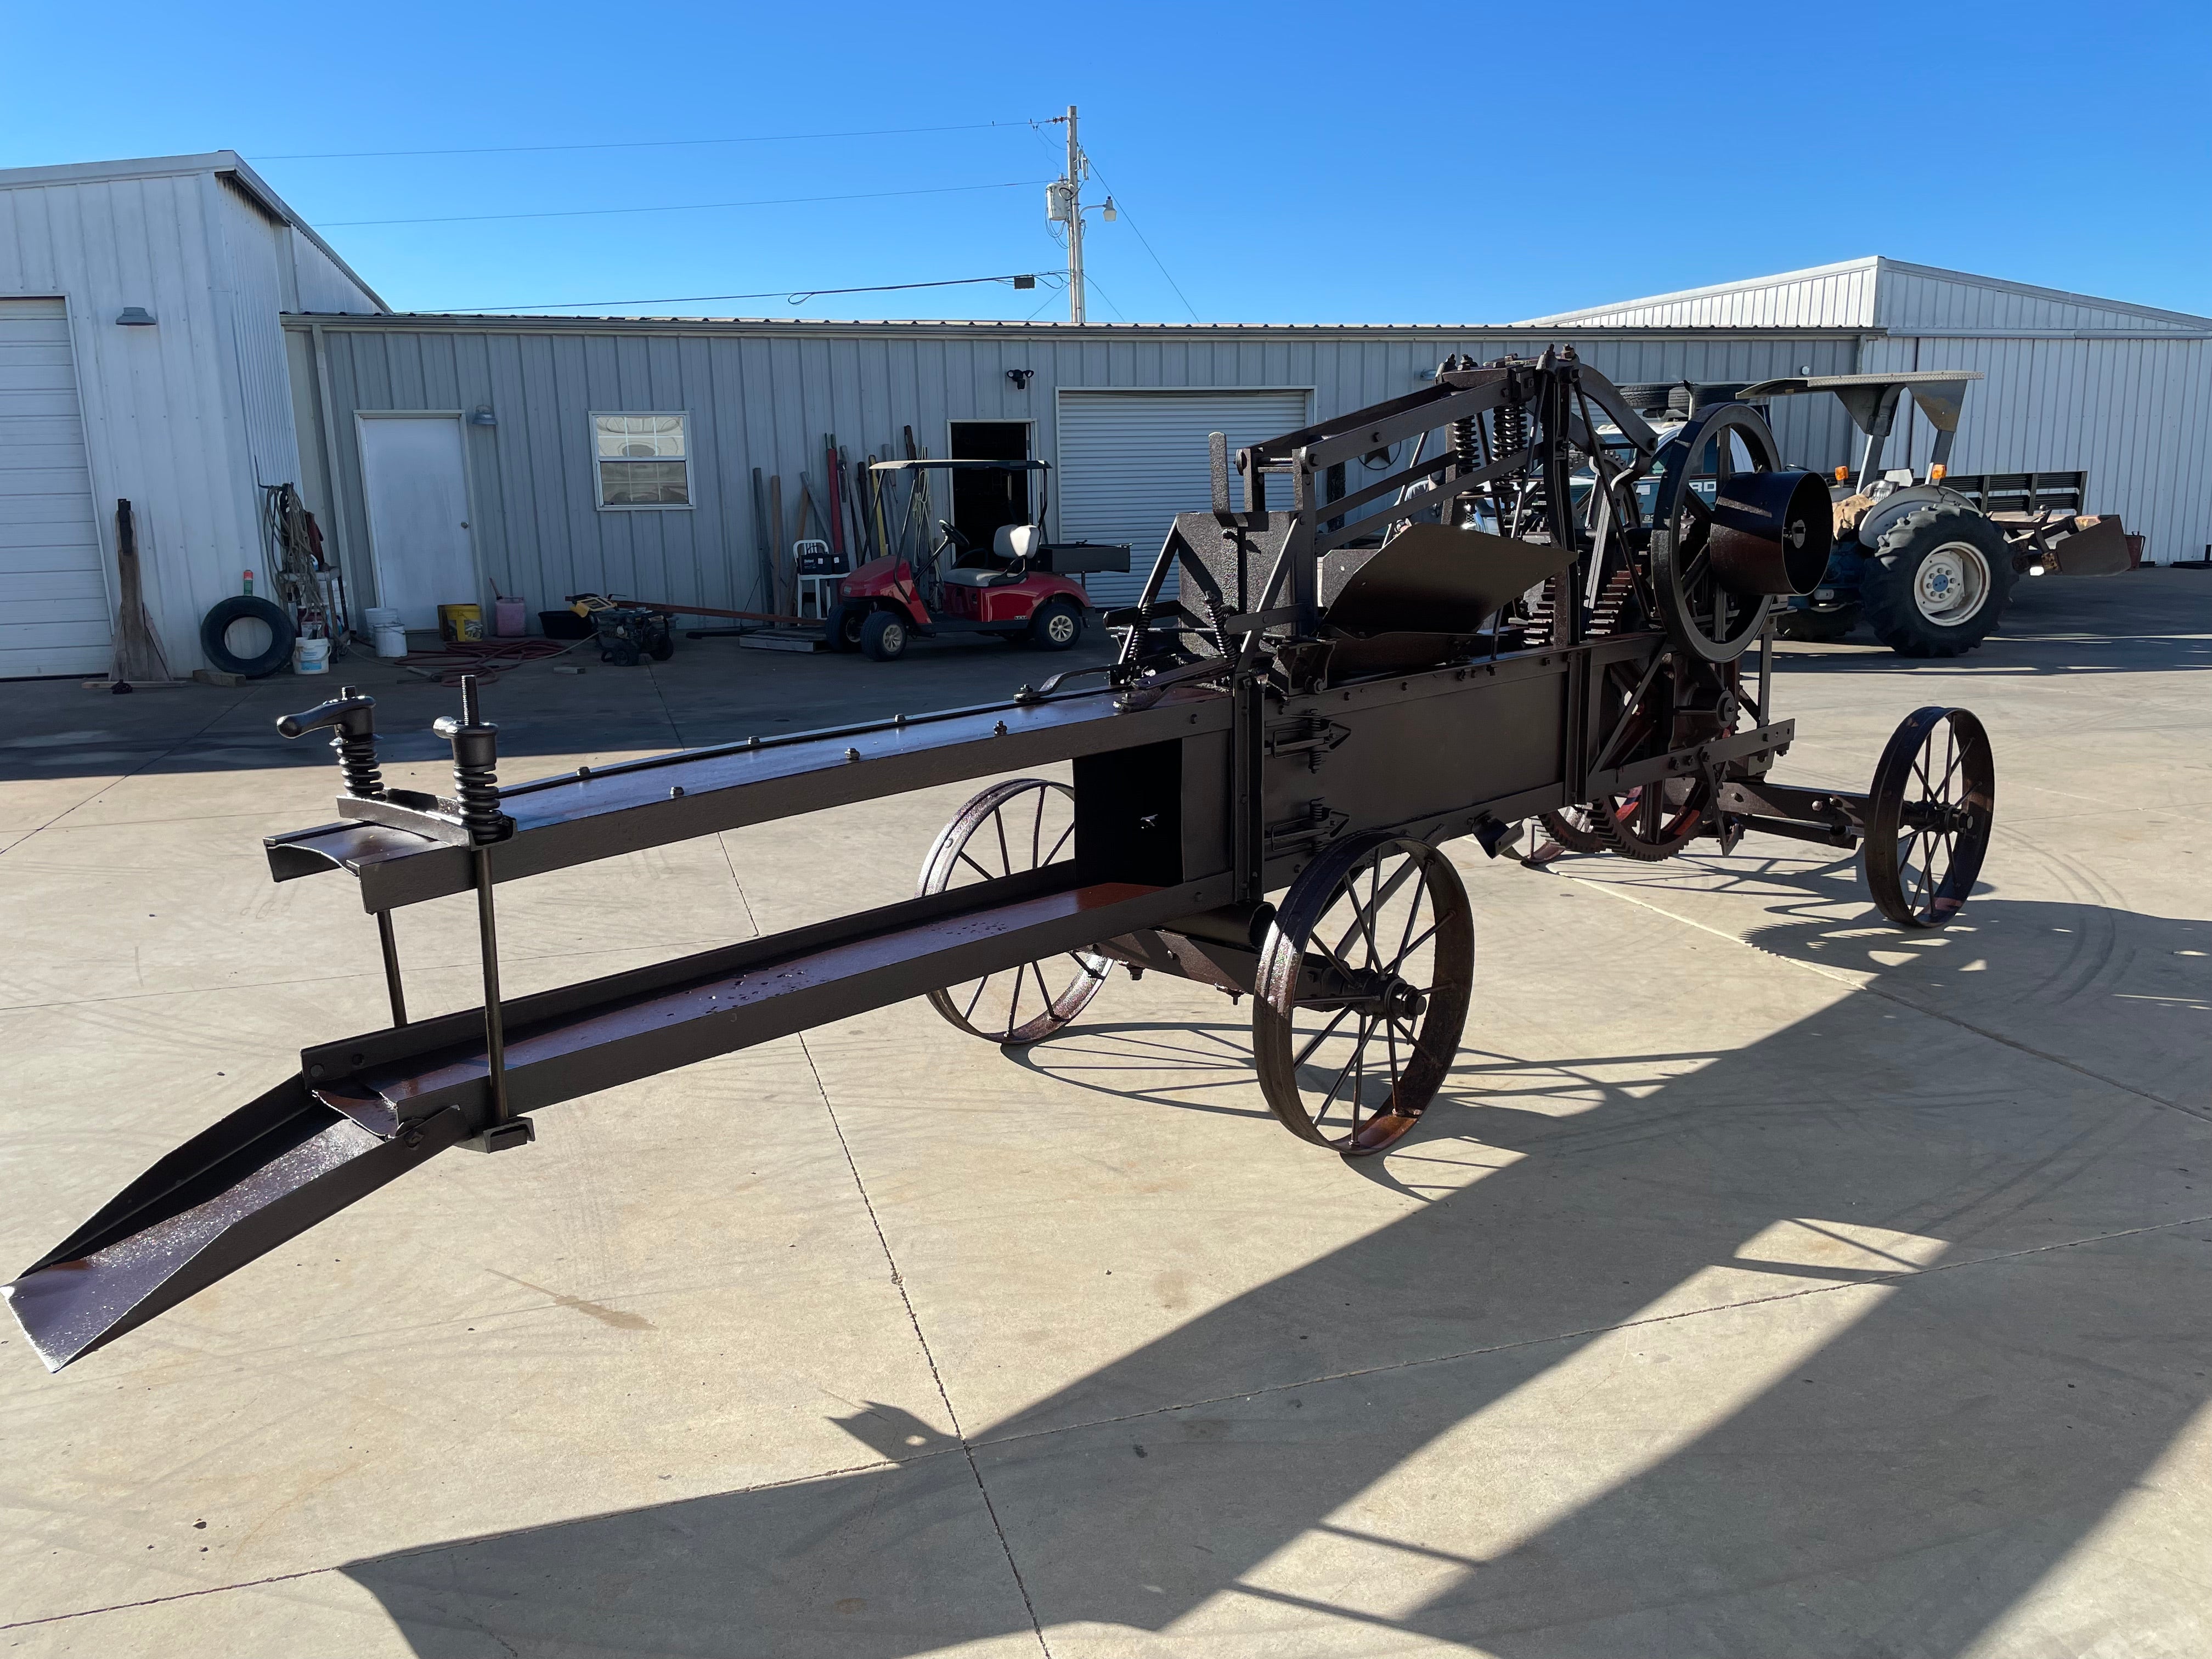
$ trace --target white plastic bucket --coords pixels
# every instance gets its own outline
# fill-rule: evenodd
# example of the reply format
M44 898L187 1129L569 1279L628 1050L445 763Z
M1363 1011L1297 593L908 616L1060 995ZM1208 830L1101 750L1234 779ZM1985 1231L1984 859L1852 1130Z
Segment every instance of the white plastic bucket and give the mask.
M301 638L296 641L294 655L295 672L302 675L325 673L328 672L331 641L327 639Z
M373 636L381 627L400 624L401 620L400 612L396 607L368 607L362 612L364 629Z
M395 659L404 657L408 652L406 632L396 619L396 612L394 620L377 625L374 633L374 652L380 659Z

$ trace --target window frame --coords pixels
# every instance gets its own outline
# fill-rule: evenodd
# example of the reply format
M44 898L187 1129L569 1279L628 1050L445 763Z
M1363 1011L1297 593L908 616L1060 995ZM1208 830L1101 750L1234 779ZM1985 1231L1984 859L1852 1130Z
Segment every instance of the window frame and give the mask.
M696 510L696 491L690 465L693 459L690 410L650 410L617 409L587 410L587 458L592 473L596 507L599 512L675 512ZM683 423L679 429L684 453L676 458L628 458L603 456L599 449L600 418L613 417L675 418ZM687 500L683 502L611 502L605 499L604 463L618 465L666 465L672 459L684 467Z

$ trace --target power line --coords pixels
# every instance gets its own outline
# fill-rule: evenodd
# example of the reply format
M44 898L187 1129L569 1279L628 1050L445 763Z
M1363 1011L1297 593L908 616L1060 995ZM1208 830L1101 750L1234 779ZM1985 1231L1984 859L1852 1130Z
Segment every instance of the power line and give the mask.
M784 289L745 293L576 301L488 304L447 308L463 314L546 309L568 309L586 307L681 304L762 298L783 298L794 306L825 295L843 295L995 283L1020 284L1024 275L1033 281L1061 277L1060 271L886 284L797 290Z
M694 147L881 136L898 136L1035 126L1032 121L1015 120L939 126L658 141L628 141L587 143L350 152L296 153L260 156L261 161L343 159L373 159L590 151L653 148Z
M863 200L1032 187L1051 181L1024 180L991 184L781 198L654 206L386 219L368 221L324 222L326 228L476 222L722 210L762 206Z
M1130 228L1190 314L1194 322L1200 322L1199 314L1133 220L1129 215L1126 207L1116 201L1115 205L1119 216L1128 221ZM1090 170L1107 189L1110 198L1113 193L1109 181L1105 180L1094 165Z

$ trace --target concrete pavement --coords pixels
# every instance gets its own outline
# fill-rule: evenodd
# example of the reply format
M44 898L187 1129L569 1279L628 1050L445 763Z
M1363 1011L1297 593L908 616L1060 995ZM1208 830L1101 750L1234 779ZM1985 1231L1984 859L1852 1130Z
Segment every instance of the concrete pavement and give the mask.
M1850 864L1754 837L1732 859L1569 860L1540 875L1455 848L1478 911L1478 990L1458 1067L1419 1132L1384 1159L1350 1166L1281 1133L1251 1076L1245 1011L1176 981L1115 981L1067 1034L1016 1056L975 1043L913 1002L548 1112L526 1156L441 1160L56 1378L12 1335L0 1348L0 1638L24 1655L2184 1655L2212 1647L2212 1340L2211 848L2212 577L2157 572L2026 586L2004 639L1957 663L1911 665L1867 647L1788 647L1779 703L1805 732L1784 775L1862 787L1890 726L1923 702L1974 707L1996 741L2000 830L1964 926L1907 939L1879 923ZM343 882L267 883L257 837L327 815L327 751L276 738L270 718L320 689L293 681L112 699L64 684L0 686L0 1251L30 1261L160 1152L291 1069L301 1042L376 1022L382 1005L372 933ZM503 890L509 983L526 991L898 896L966 786L738 832ZM702 641L655 669L525 672L488 695L515 778L585 761L994 696L1071 660L949 647L895 665L775 657ZM402 918L411 992L426 1011L474 1002L471 915L448 900ZM421 728L453 699L375 670L382 725ZM403 782L436 778L435 744L393 744Z

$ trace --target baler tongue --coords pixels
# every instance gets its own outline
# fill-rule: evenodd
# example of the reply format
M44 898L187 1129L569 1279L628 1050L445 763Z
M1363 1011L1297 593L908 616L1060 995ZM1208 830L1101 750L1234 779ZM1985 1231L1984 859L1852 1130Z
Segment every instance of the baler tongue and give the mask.
M313 1097L297 1076L207 1129L155 1164L77 1231L1 1291L29 1341L50 1370L56 1370L158 1315L454 1144L466 1131L461 1110L450 1107L387 1140Z

